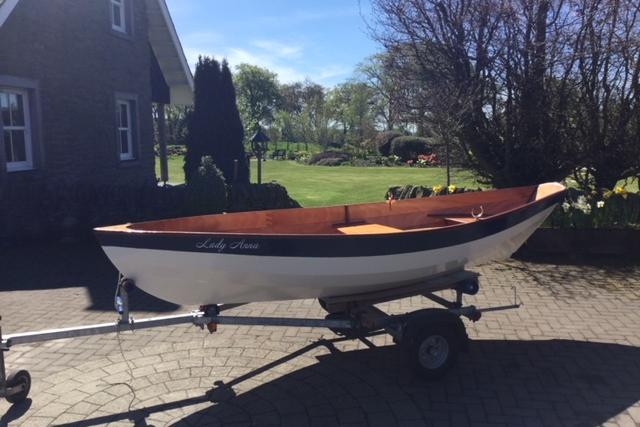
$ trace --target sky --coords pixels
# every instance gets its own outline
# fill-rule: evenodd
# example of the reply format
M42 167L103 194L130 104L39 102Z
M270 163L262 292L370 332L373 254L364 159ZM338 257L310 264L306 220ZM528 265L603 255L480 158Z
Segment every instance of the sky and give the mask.
M226 58L232 67L242 63L258 65L277 73L281 84L308 79L326 86L333 86L351 77L356 65L379 50L378 46L368 35L365 20L369 15L371 8L367 0L166 0L187 59L193 71L199 55L209 55L219 59Z

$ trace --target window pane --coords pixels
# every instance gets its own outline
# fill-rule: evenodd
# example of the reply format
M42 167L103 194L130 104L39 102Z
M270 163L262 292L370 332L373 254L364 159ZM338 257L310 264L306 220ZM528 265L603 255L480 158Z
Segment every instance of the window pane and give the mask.
M128 131L126 130L122 130L118 133L120 133L121 151L122 154L128 154L129 152L128 139Z
M13 126L25 126L24 115L23 96L20 94L13 94L13 93L9 95L9 106L11 113L11 121Z
M5 130L3 133L3 138L5 150L5 157L7 162L9 162L13 161L13 158L11 146L12 146L11 139L11 135L10 131Z
M124 128L128 128L129 127L128 118L128 108L127 104L122 103L124 104L120 104L120 122L119 126Z
M11 130L12 137L13 157L12 161L21 162L27 160L26 154L25 137L23 130Z
M121 27L122 26L121 17L121 9L120 11L121 6L114 4L112 4L112 11L113 17L112 15L113 21L113 25L117 27Z
M0 93L0 110L2 118L2 122L4 126L10 126L10 117L8 97L9 95L6 93Z

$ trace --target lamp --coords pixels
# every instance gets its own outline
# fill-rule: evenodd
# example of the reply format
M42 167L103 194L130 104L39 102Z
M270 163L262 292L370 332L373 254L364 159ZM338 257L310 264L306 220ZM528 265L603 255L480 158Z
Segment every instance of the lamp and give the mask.
M258 124L257 130L250 140L253 153L255 154L258 162L258 168L257 172L258 184L261 184L262 180L262 170L261 165L263 157L267 150L270 139L263 131L261 127Z

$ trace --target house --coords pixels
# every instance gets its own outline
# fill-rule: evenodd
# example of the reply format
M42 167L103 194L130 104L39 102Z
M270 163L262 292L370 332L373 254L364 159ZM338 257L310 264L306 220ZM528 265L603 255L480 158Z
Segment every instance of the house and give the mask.
M0 0L0 208L10 209L16 198L37 197L29 189L43 183L123 184L132 185L155 184L154 127L151 104L156 103L161 112L168 103L187 105L192 103L193 79L164 0ZM160 113L158 125L159 141L163 143L164 115ZM10 189L22 188L18 194Z

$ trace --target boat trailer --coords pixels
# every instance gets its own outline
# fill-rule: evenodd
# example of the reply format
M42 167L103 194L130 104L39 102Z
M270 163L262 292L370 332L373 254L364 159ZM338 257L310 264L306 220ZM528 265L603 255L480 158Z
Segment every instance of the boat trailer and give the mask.
M113 333L184 324L193 324L212 333L216 331L218 325L251 325L291 327L328 328L337 334L349 338L365 340L367 336L388 333L405 351L410 363L419 375L427 379L441 378L454 364L458 353L467 349L468 339L461 316L475 322L486 312L520 308L514 289L514 304L480 309L472 305L463 306L463 294L475 295L479 289L478 274L464 270L459 270L442 276L437 276L420 283L386 290L353 295L325 298L319 300L320 304L329 314L323 319L271 317L223 316L222 312L245 304L208 305L188 313L133 320L129 311L129 294L136 285L131 279L123 278L119 279L114 304L119 317L115 322L12 334L3 337L0 326L0 398L4 397L11 403L20 403L27 398L31 385L31 376L27 370L19 370L10 375L6 374L4 355L15 345L78 337ZM429 308L399 315L389 315L374 305L417 295L422 295L444 308ZM453 302L434 293L442 290L454 290L457 296Z

